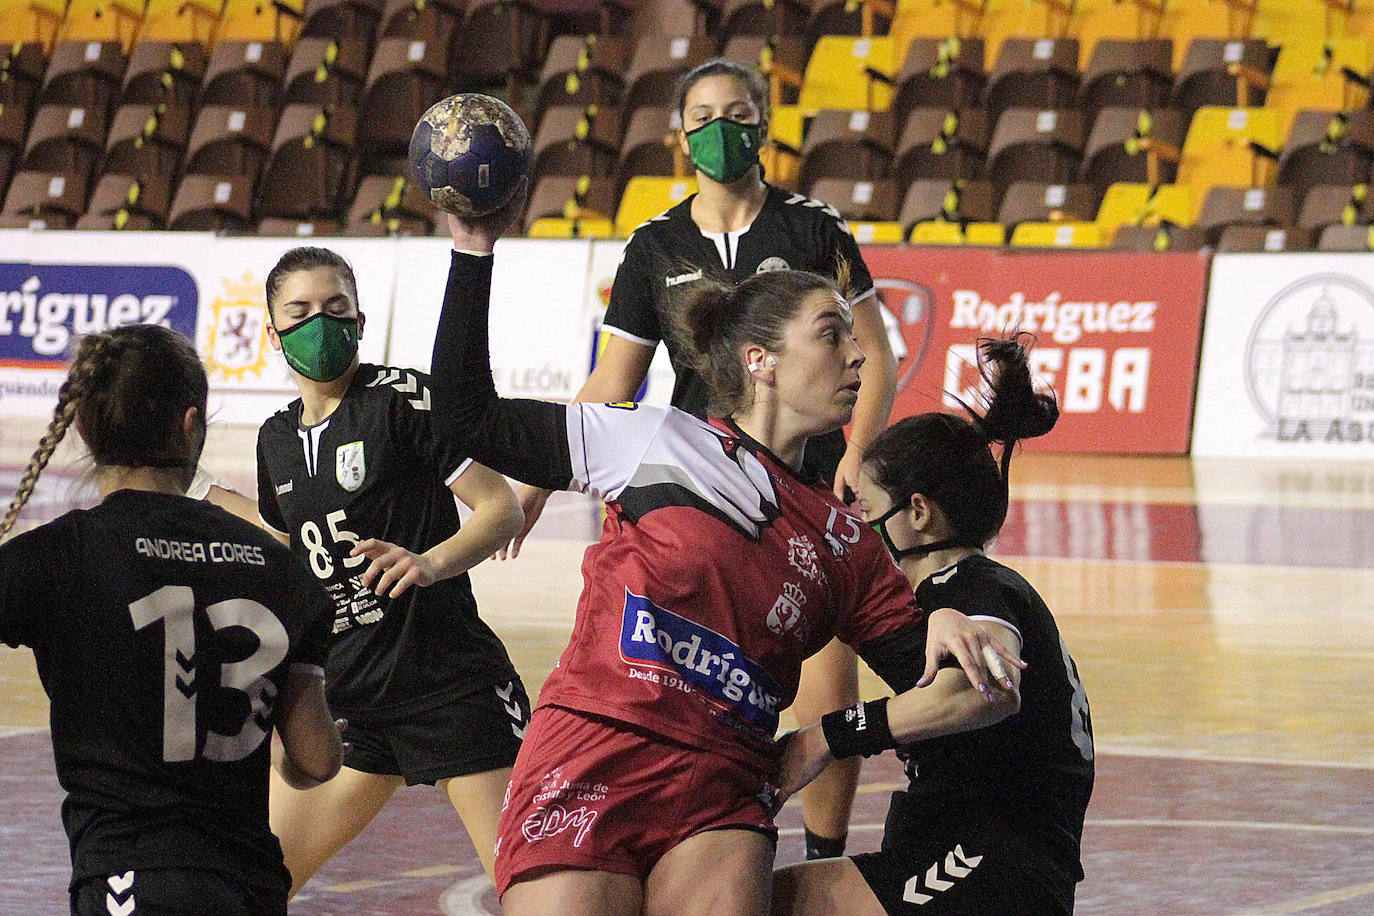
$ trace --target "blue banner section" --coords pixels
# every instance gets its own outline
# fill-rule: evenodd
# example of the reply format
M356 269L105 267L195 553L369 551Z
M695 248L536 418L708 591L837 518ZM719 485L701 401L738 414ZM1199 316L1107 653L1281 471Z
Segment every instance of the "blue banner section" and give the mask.
M195 280L187 271L175 266L65 265L0 262L0 361L12 364L50 365L65 360L73 338L119 326L143 323L164 325L195 341L198 295Z
M627 589L620 642L622 655L627 661L644 663L678 675L683 683L667 685L698 690L717 700L771 736L777 731L781 692L764 669L746 656L738 645L719 633L657 606L646 598L632 594Z

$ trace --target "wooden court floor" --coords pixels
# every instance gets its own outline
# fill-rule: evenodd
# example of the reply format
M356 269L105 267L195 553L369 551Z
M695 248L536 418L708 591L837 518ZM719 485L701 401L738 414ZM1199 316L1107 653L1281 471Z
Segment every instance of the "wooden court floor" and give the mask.
M1098 780L1083 839L1086 880L1079 887L1077 912L1084 914L1374 914L1374 516L1374 464L1024 455L1013 462L1013 510L994 554L1024 572L1049 601L1081 670L1094 715ZM302 914L500 913L468 840L438 791L421 787L400 792L382 816L309 884L292 909ZM0 651L0 914L64 913L68 863L42 695L27 650ZM579 497L558 495L519 560L483 563L473 574L483 614L502 636L532 693L542 682L566 642L578 589L580 555L598 527L597 507ZM876 848L889 792L902 784L891 755L867 761L851 827L850 851ZM64 446L26 518L35 523L91 496L76 449ZM252 493L253 430L216 427L205 460L222 478ZM9 495L39 434L41 425L6 421L0 431L0 495ZM802 856L799 810L791 803L780 817L779 864ZM877 696L883 686L865 672L864 693Z

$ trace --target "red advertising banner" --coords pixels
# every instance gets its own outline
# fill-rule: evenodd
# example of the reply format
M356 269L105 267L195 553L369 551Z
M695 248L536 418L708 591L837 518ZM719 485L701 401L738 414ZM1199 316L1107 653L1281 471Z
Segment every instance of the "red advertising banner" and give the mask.
M977 248L912 248L901 246L863 246L863 254L886 307L899 322L907 351L900 361L893 419L936 410L961 410L958 399L978 406L977 339L1014 330L1033 333L1037 342L1030 361L1035 375L1056 389L1062 414L1055 430L1025 447L1044 451L1152 454L1185 454L1188 446L1206 286L1207 256L1195 253L1015 252Z

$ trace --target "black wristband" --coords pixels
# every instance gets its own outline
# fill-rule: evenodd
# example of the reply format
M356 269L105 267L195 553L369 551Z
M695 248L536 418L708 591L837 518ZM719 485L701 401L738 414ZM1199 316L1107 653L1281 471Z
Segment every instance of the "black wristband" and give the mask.
M888 697L884 697L875 701L861 702L852 707L825 714L821 720L822 729L832 755L838 760L858 755L867 757L898 746L889 729L887 710Z

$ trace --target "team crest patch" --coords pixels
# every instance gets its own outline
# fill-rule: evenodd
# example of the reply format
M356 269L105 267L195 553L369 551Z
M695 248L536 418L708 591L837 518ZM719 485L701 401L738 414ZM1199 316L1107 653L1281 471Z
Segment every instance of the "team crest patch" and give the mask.
M336 452L336 478L340 486L350 492L358 490L365 480L366 472L363 440L339 446Z
M757 268L756 272L761 273L791 269L790 266L786 260L780 257L774 256L762 261Z

